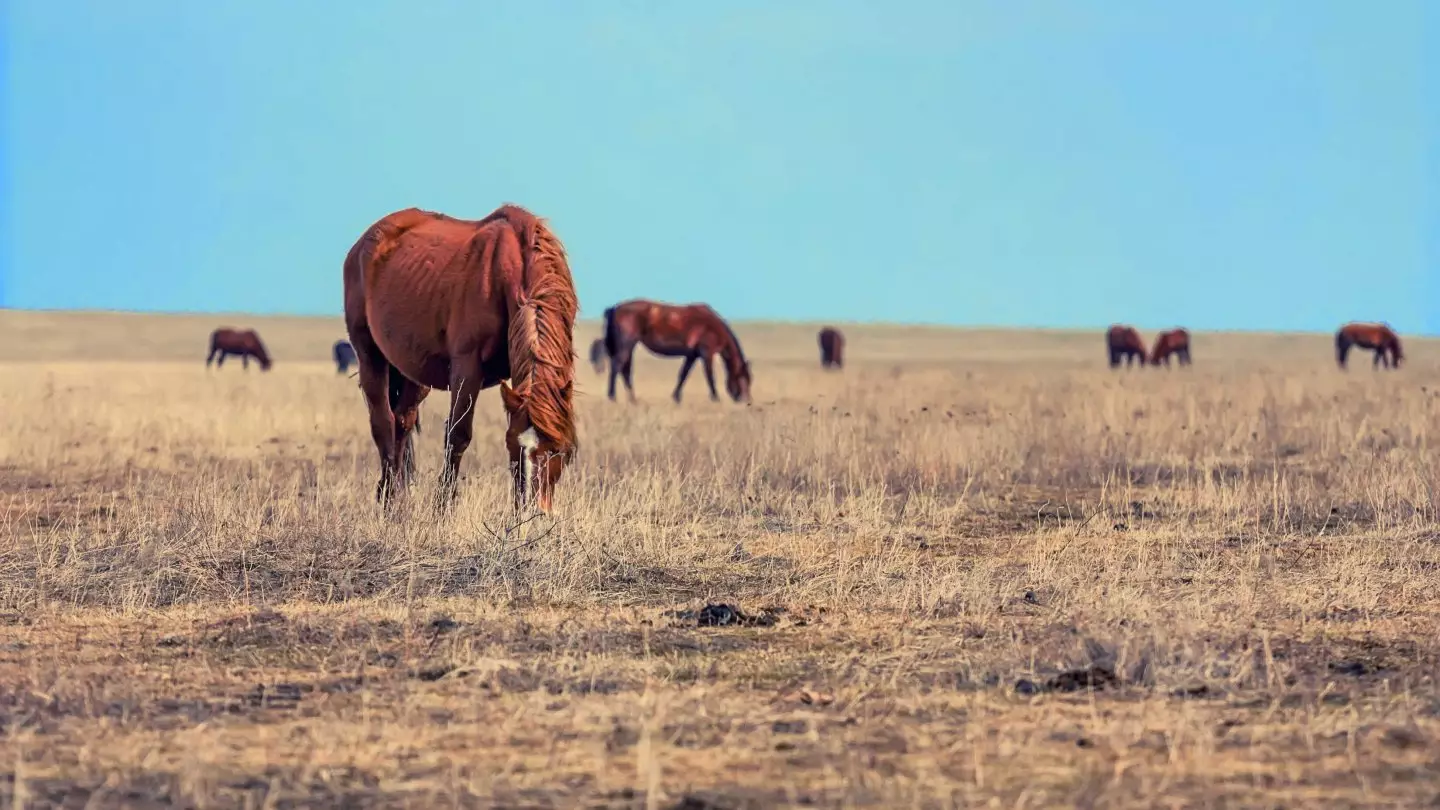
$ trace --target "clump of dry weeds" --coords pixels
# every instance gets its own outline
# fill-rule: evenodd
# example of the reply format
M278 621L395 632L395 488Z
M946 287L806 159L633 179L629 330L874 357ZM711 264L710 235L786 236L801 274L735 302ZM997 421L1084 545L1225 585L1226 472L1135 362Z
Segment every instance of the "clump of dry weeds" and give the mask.
M755 405L710 404L696 381L679 409L667 400L675 365L642 360L638 407L604 401L602 381L582 366L582 454L563 480L556 518L521 522L509 515L498 399L479 414L460 504L444 519L425 507L439 463L439 429L420 437L422 482L402 514L387 520L372 504L375 465L358 390L321 363L279 362L271 374L205 373L198 363L10 364L0 383L0 771L0 794L18 806L196 804L634 806L736 807L800 803L940 806L987 801L1114 806L1415 803L1440 793L1435 452L1440 374L1421 360L1398 374L1332 370L1324 338L1197 339L1195 368L1187 372L1109 373L1096 337L849 330L851 363L842 375L820 372L809 330L772 326L741 330L757 372ZM765 621L700 622L696 610L723 601ZM443 392L426 405L426 426L443 424Z

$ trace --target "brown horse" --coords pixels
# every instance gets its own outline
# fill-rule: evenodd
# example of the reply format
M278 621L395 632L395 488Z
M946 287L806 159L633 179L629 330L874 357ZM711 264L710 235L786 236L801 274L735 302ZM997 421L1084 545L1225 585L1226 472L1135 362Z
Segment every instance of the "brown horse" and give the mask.
M248 370L248 361L253 356L259 363L262 371L268 371L272 365L271 359L262 341L254 330L240 330L223 327L213 331L210 340L210 349L205 363L208 369L214 361L216 368L223 367L224 358L229 355L241 355L243 368Z
M1127 367L1137 360L1142 368L1146 361L1146 352L1144 343L1138 331L1129 326L1117 324L1109 328L1106 338L1110 368L1119 368L1122 356Z
M1177 328L1169 331L1162 332L1156 339L1150 362L1153 366L1170 365L1170 358L1172 354L1176 356L1181 366L1187 366L1191 364L1189 332L1183 328Z
M637 343L641 343L658 356L685 357L672 398L680 403L682 388L695 362L701 361L713 400L718 400L712 362L715 355L720 355L727 371L726 390L735 401L749 401L751 372L738 339L725 321L710 307L704 304L674 305L637 299L624 302L605 310L605 348L611 359L608 395L611 400L615 399L617 375L622 375L630 400L634 401L632 378L633 351Z
M590 350L590 361L592 366L597 374L604 373L606 362L605 364L607 354L605 348L605 342L603 338L598 338L593 341Z
M1403 358L1403 354L1398 336L1387 323L1363 323L1353 322L1343 326L1337 331L1335 340L1337 362L1340 368L1345 369L1349 350L1354 346L1374 350L1374 367L1399 368Z
M446 434L447 453L441 478L442 504L454 497L461 458L471 442L474 411L480 390L498 385L508 422L505 437L518 508L533 494L541 511L550 511L554 488L578 445L573 413L573 329L578 303L564 247L544 221L521 207L506 204L478 222L412 208L392 213L371 226L351 248L344 263L345 319L359 363L360 383L369 409L371 430L382 463L376 498L387 506L414 473L409 434L417 422L420 403L433 388L451 391Z
M839 369L843 367L843 355L845 340L842 334L837 330L831 327L826 327L819 332L818 339L821 355L821 363L823 368L830 369Z

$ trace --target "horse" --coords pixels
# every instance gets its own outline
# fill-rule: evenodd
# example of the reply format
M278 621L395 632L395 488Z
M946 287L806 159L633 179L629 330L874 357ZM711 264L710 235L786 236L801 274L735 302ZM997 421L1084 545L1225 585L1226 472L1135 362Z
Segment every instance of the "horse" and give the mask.
M1191 364L1189 332L1183 328L1177 328L1169 331L1162 332L1156 339L1150 362L1152 366L1170 365L1170 357L1173 353L1181 366L1187 366Z
M1106 339L1110 368L1119 368L1122 356L1128 368L1134 360L1138 360L1142 368L1145 364L1147 352L1139 332L1132 327L1124 325L1117 324L1111 326L1107 332Z
M695 362L701 360L712 399L718 401L713 369L713 357L719 353L727 373L726 388L733 400L748 402L750 398L751 372L739 341L727 323L708 305L700 303L680 305L662 303L635 298L605 310L605 349L610 358L608 398L615 400L617 375L622 375L631 402L635 401L632 380L633 351L638 342L658 356L685 358L672 397L677 404L681 401L681 390Z
M818 333L818 341L821 353L821 364L824 369L840 369L843 365L843 353L845 341L844 336L837 330L831 327L825 327Z
M561 473L579 449L573 409L573 328L579 305L564 246L545 221L522 207L506 203L481 220L466 220L413 207L392 213L372 224L350 248L343 265L344 308L348 334L357 354L360 381L382 470L375 497L386 509L407 486L414 471L410 432L418 424L419 406L433 388L450 391L450 409L445 431L447 451L440 480L441 507L455 500L460 462L472 439L474 411L480 391L497 386L508 423L504 435L517 510L533 502L541 512L549 512Z
M334 344L332 352L334 360L337 366L337 373L345 373L351 365L356 363L357 359L355 351L353 347L348 341L340 340Z
M592 342L590 350L590 361L595 373L600 374L604 372L606 364L606 357L605 342L603 338L597 338Z
M270 356L259 336L253 329L239 330L222 326L213 331L210 337L210 347L206 362L207 369L214 362L216 368L223 367L224 359L230 355L239 355L242 359L242 366L247 371L249 359L253 356L259 363L262 371L269 371L273 363Z
M1403 357L1400 338L1387 323L1368 323L1352 322L1343 326L1337 331L1335 341L1337 363L1341 369L1346 368L1347 355L1352 346L1374 350L1374 367L1399 368Z

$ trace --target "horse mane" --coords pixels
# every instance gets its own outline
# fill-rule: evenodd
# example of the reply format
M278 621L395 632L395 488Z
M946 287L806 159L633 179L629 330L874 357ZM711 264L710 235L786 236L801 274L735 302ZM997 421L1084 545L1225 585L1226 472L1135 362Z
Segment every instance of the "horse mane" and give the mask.
M1384 325L1389 334L1389 341L1394 358L1398 361L1404 357L1399 336L1388 324Z
M536 431L569 452L578 446L573 411L573 384L574 366L573 331L579 305L563 244L539 217L520 207L507 203L481 222L506 219L520 239L523 259L518 308L510 323L508 337L511 385L523 401L522 407Z
M714 311L715 310L707 305L705 306L711 316L718 322L734 347L740 366L748 372L748 364L742 347L738 338L726 320Z
M253 329L247 329L243 334L247 337L253 345L253 350L256 357L264 365L268 367L272 362L269 353L257 332Z

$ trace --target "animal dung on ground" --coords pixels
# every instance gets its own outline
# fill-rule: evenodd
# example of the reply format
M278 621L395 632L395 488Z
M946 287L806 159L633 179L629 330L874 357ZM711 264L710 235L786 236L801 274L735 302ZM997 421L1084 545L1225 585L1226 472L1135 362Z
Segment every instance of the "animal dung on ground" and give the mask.
M668 611L665 615L683 622L694 622L698 627L753 626L769 627L774 625L777 619L772 611L763 611L757 615L746 614L737 606L726 603L709 603L699 610L684 610Z
M1032 695L1044 692L1073 692L1085 690L1097 690L1118 687L1120 682L1112 668L1101 666L1093 666L1088 668L1070 670L1060 673L1042 683L1037 683L1029 679L1021 679L1016 682L1015 691L1023 695Z

